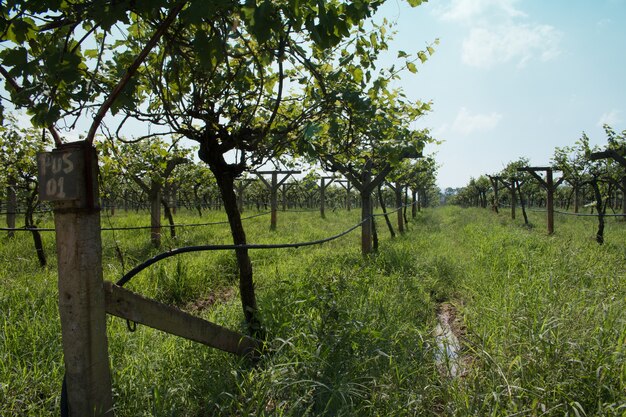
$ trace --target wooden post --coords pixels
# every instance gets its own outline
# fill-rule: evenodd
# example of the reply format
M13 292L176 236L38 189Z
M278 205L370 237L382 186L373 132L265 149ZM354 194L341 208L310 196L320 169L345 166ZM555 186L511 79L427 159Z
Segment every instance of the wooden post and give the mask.
M546 187L547 193L547 222L548 234L554 234L554 193L555 189L553 183L553 173L552 169L546 169Z
M322 176L321 178L320 191L320 214L322 218L325 218L325 191L328 186L335 180L333 179L335 178L326 176L326 177ZM324 181L328 179L330 180L327 184L326 181Z
M345 204L347 211L351 211L351 191L352 185L349 181L345 180L336 180L336 182L340 184L346 191Z
M59 312L61 324L69 414L73 417L113 415L111 381L108 358L108 349L101 255L100 210L98 206L97 159L95 149L84 141L62 145L51 152L38 154L40 200L53 201L54 205L58 268Z
M271 219L270 230L276 230L277 222L277 192L279 187L288 179L291 174L299 174L301 171L255 171L254 173L259 177L270 191L270 197ZM272 174L271 183L268 182L263 176L263 174ZM285 177L278 182L277 174L285 174Z
M518 168L518 171L527 172L531 174L541 185L546 190L547 194L546 206L547 212L547 224L548 234L554 234L554 193L557 187L564 181L565 177L562 177L555 183L553 179L553 168L549 167L525 167L523 168ZM546 171L546 178L545 180L537 174L537 171Z
M270 230L276 230L277 224L277 171L272 172L270 191L270 199L271 217L271 221Z

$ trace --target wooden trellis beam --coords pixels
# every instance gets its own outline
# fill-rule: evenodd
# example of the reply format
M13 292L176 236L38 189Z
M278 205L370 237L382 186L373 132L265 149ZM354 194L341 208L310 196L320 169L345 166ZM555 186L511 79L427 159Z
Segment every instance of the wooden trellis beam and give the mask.
M540 185L547 191L547 200L546 204L547 208L547 224L548 234L554 234L554 193L559 185L564 181L565 177L561 177L555 182L553 178L553 173L554 169L551 167L524 167L516 169L519 172L527 172L540 183ZM546 177L545 181L537 172L540 171L546 171Z

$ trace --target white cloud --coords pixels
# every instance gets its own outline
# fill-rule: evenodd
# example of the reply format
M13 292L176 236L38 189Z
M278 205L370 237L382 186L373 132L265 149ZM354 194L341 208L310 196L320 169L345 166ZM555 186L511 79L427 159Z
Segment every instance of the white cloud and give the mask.
M614 126L622 122L622 118L620 117L621 111L614 109L606 113L602 114L598 122L597 123L598 126L602 126L605 124L607 124L611 126Z
M503 115L496 112L493 112L489 114L472 114L467 108L462 107L456 117L455 121L453 122L451 130L456 133L463 135L468 135L472 133L493 130L498 124Z
M476 20L484 18L488 16L500 19L505 18L523 17L527 15L514 6L519 0L452 0L449 6L439 10L438 15L442 20L459 22L464 23L475 23Z
M441 20L458 23L466 27L468 31L463 41L461 54L463 63L467 65L479 68L490 68L498 64L513 63L521 67L530 61L536 59L547 61L554 58L560 54L560 42L563 35L553 26L529 21L529 16L517 7L519 0L450 0L448 4L435 12Z
M560 52L559 47L560 40L562 35L554 27L547 25L519 25L512 24L500 26L494 29L480 28L473 28L463 42L462 47L462 61L467 65L480 68L490 68L497 64L516 62L518 66L523 66L532 59L537 58L543 61L548 61L558 56Z

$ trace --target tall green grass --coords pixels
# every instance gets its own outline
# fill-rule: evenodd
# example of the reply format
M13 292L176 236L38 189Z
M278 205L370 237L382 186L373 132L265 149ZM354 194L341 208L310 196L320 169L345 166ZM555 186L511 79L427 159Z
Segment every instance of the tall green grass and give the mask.
M256 364L140 325L132 334L121 319L109 318L108 337L117 416L318 416L346 416L607 415L622 416L626 410L626 281L624 274L626 247L626 223L612 222L607 227L607 245L595 244L593 219L557 218L556 235L546 236L541 215L530 213L534 228L526 229L503 214L449 207L420 213L404 235L391 240L382 226L380 252L365 259L361 255L358 231L339 240L315 247L251 252L259 306L268 336L268 353ZM63 365L58 318L53 234L43 236L51 266L39 269L29 235L20 235L11 241L1 236L0 259L0 312L0 415L58 415ZM244 330L237 286L237 269L231 252L202 252L171 258L142 271L126 287L178 307L235 330ZM316 213L279 213L278 231L270 232L268 215L244 221L250 243L297 242L322 238L337 233L358 222L358 212L330 212L324 220ZM455 303L468 331L462 340L467 368L465 377L453 379L440 375L435 359L438 354L434 333L437 304L444 301ZM103 232L103 260L105 279L113 281L141 261L159 252L149 245L149 231ZM226 225L179 229L176 241L165 236L162 249L195 244L231 243ZM147 224L148 215L118 212L115 216L103 216L103 227ZM225 220L224 214L211 212L202 218L183 212L176 216L180 224Z

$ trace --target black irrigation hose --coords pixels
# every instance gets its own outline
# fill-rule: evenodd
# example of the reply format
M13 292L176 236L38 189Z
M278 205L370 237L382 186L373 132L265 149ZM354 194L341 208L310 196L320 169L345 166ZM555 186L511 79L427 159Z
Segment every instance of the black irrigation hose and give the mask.
M269 249L296 248L321 244L337 239L351 232L370 219L368 218L336 235L322 239L313 241L293 243L271 244L219 245L207 245L191 246L174 249L160 254L148 260L137 266L124 275L121 279L117 281L116 285L121 286L125 284L133 277L143 270L157 262L164 259L184 253L204 251L225 250L248 249Z

